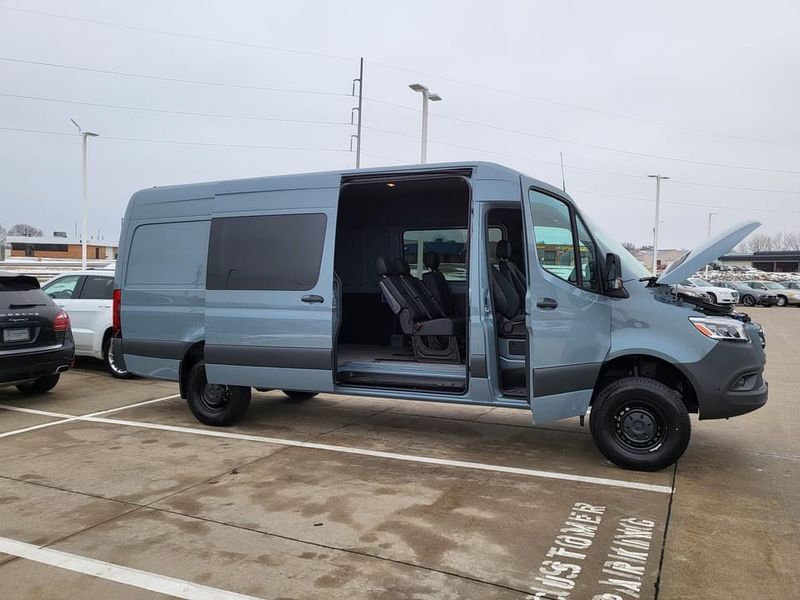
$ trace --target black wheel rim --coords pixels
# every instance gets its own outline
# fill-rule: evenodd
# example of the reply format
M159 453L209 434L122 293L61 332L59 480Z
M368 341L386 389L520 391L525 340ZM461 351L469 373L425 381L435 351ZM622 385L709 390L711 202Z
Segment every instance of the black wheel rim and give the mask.
M203 409L209 412L219 412L223 411L230 401L232 394L230 387L225 385L211 384L206 383L204 386L202 386L198 395L199 402Z
M639 453L648 453L658 449L663 443L666 436L665 420L662 414L652 407L641 403L629 403L622 406L613 416L613 430L615 438L619 444L631 451Z

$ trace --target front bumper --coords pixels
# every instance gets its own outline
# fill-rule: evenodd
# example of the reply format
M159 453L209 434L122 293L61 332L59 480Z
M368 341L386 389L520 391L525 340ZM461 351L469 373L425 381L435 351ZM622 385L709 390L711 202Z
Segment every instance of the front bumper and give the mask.
M700 361L683 365L697 393L700 420L726 418L745 414L761 407L768 401L768 385L763 376L764 367L766 360L756 328L752 326L747 328L751 339L749 344L721 341Z
M40 378L62 372L70 368L74 359L74 345L69 338L63 343L62 347L56 350L45 352L31 352L0 357L0 385L9 385Z

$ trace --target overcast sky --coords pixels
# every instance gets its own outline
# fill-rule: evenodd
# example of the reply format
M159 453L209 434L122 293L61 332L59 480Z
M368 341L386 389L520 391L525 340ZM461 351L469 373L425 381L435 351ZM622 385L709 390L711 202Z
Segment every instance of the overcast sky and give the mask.
M421 81L444 98L431 106L428 162L481 159L500 162L560 187L559 151L564 153L567 189L587 214L622 241L652 241L655 184L645 176L656 172L672 177L662 185L661 247L690 247L705 239L708 213L713 210L715 231L752 217L763 221L765 232L800 230L800 5L796 1L550 2L446 2L176 1L0 0L0 109L0 225L22 222L73 234L80 219L80 143L69 117L102 136L90 141L90 231L116 240L126 203L134 190L157 185L353 167L356 155L349 153L351 88L360 56L365 56L363 166L419 162L420 97L407 84ZM66 135L11 131L7 128L56 132ZM203 85L173 80L189 80L228 85ZM135 110L85 105L125 106ZM147 78L97 72L113 71Z

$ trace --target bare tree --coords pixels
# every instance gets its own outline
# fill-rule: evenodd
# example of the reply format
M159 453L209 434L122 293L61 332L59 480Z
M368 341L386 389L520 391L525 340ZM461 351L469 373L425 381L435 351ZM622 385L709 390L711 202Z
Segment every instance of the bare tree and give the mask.
M800 232L791 232L784 234L784 250L793 251L800 250Z
M8 236L40 237L43 236L43 231L40 229L28 224L16 224L8 230Z
M6 228L4 227L0 224L0 242L1 242L5 239L7 232Z
M623 242L622 245L624 248L630 252L637 250L637 246L634 243L630 242Z
M754 233L747 238L743 243L743 246L747 252L752 253L772 250L773 246L773 241L772 236L764 233Z

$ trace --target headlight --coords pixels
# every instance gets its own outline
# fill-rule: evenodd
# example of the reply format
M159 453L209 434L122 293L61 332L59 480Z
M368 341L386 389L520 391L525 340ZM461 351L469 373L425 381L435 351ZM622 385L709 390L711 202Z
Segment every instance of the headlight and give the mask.
M689 319L697 330L710 338L720 340L726 340L746 343L750 341L743 324L739 321L730 318L710 317L689 317Z

